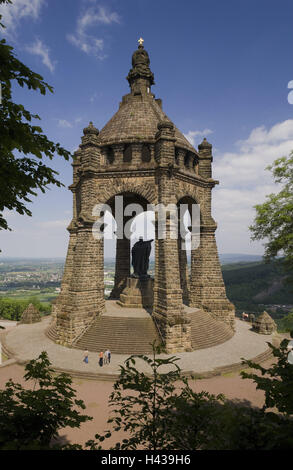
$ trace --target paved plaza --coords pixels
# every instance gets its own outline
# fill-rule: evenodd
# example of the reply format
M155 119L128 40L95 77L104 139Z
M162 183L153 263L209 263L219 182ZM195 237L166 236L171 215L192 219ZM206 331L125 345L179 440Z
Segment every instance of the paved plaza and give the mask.
M83 362L83 351L69 348L56 344L47 337L45 333L51 321L51 317L45 317L41 322L33 324L19 324L15 326L8 326L2 335L2 344L12 358L18 363L22 364L38 356L43 350L47 351L50 360L54 369L67 371L74 376L86 376L97 379L114 378L119 374L119 365L122 365L128 356L116 354L112 355L111 364L100 367L98 363L98 354L90 352L88 365ZM278 335L261 335L251 331L251 323L236 319L236 333L231 339L222 344L210 348L188 352L173 354L179 358L178 363L183 372L198 374L203 377L219 374L224 371L234 370L236 365L240 366L242 358L249 359L259 358L265 359L269 348L267 342L276 341ZM151 371L146 365L142 364L141 360L137 360L137 367L147 373ZM162 353L161 357L168 357Z

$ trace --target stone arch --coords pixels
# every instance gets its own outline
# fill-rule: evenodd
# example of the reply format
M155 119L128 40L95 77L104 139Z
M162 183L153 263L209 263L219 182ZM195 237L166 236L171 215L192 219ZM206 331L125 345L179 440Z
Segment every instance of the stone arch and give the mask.
M157 194L155 188L151 185L146 183L140 184L134 183L130 181L124 181L118 178L115 182L115 186L104 188L103 195L99 202L101 203L105 203L117 195L124 193L132 193L137 194L142 197L146 199L150 204L157 204Z

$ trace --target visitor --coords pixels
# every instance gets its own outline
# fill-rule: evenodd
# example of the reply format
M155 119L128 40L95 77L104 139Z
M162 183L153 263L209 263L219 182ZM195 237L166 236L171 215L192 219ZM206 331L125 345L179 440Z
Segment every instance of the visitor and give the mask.
M101 368L103 365L103 358L104 354L102 350L99 354L99 364Z
M108 348L105 353L105 363L110 364L111 354L110 350Z
M84 353L84 357L83 361L86 363L88 363L88 357L89 353L88 350L85 350Z
M108 363L108 352L107 349L104 353L104 365Z

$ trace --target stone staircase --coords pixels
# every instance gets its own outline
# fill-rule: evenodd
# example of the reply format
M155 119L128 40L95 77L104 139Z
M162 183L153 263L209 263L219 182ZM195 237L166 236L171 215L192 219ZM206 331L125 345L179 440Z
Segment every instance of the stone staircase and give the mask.
M48 338L55 342L58 338L56 327L56 322L54 322L50 324L45 333Z
M152 352L151 343L155 340L160 343L159 335L151 317L140 318L123 316L119 317L102 315L96 319L80 338L73 344L73 347L79 349L86 349L93 352L97 352L104 351L109 348L112 353L117 354L148 354Z
M231 328L226 324L220 321L215 320L210 314L199 309L190 311L191 321L191 336L192 346L193 350L202 349L208 348L225 342L231 338L234 334Z

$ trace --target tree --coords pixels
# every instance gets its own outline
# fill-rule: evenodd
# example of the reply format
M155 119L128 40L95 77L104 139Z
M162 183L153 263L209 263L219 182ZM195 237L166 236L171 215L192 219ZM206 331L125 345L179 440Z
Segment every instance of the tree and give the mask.
M96 435L97 443L93 440L87 442L87 446L93 449L101 449L101 442L112 435L113 430L118 431L122 430L129 436L116 444L112 449L119 450L125 450L146 449L151 450L174 449L193 449L203 447L210 438L211 431L210 426L211 420L216 424L216 419L211 419L218 401L224 399L223 395L215 396L203 391L197 395L189 387L186 379L181 377L181 371L177 364L178 358L174 357L161 358L157 356L161 351L153 342L153 358L144 355L130 356L125 362L125 366L120 366L120 376L114 385L114 390L109 399L110 406L114 407L113 416L109 418L108 423L112 425L113 429L106 431L104 435ZM149 375L139 371L135 366L137 360L142 361L148 366L150 371ZM183 383L184 387L178 389L179 383Z
M111 437L113 431L124 431L126 437L120 442L113 446L113 450L134 450L138 449L157 450L240 450L283 449L293 448L293 421L290 416L281 416L275 413L252 407L248 401L234 401L228 400L221 394L216 396L204 391L198 393L192 390L186 378L182 377L180 369L176 363L179 359L175 357L160 358L156 355L161 351L153 345L153 358L142 355L129 357L125 362L125 366L121 366L120 376L114 385L114 391L110 396L109 403L114 408L113 413L107 422L114 428L108 430L102 435L96 434L97 441L93 440L87 442L86 446L92 449L102 449L101 445L106 439ZM137 358L149 367L149 375L139 371L135 365Z
M266 202L255 206L256 212L254 224L248 228L252 233L252 240L261 240L265 239L269 240L265 244L265 259L269 261L275 258L281 252L283 252L286 265L289 269L293 267L293 150L288 157L283 157L278 159L271 165L266 168L273 173L275 182L284 184L279 193L268 195Z
M288 340L284 339L278 348L269 343L268 344L272 351L274 357L277 358L277 362L275 363L267 369L262 366L261 365L248 360L242 362L248 366L261 372L261 375L259 375L243 371L241 373L242 378L252 379L257 385L257 389L263 390L265 393L265 401L264 410L271 408L276 407L278 411L292 417L293 413L293 365L288 362L288 348L287 350Z
M58 438L58 431L66 426L77 427L82 423L92 419L90 416L80 414L78 408L85 409L84 401L76 399L76 391L71 387L72 381L71 377L64 373L53 376L48 357L46 352L42 352L38 358L29 362L25 367L26 373L24 377L26 381L34 379L34 385L32 389L26 389L21 385L9 379L4 390L0 390L0 450L26 450L30 449L39 450L49 449L53 438ZM78 445L64 446L56 444L54 448L82 448Z
M16 81L19 86L38 91L43 95L48 92L53 92L53 88L44 81L42 76L32 71L16 58L12 48L3 38L0 42L0 85L2 92L2 103L0 99L0 229L9 229L7 221L3 215L4 209L15 210L20 214L32 215L26 204L31 201L30 197L36 195L37 190L44 192L49 184L53 184L59 187L64 185L55 177L59 174L42 162L43 155L52 160L55 153L68 160L70 156L69 152L57 144L49 140L40 127L32 124L32 120L40 120L39 116L25 109L23 105L14 103L12 99L12 84ZM0 4L11 3L11 0L0 0ZM6 27L1 22L0 14L0 27Z

